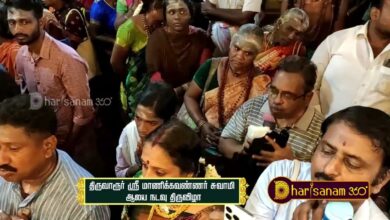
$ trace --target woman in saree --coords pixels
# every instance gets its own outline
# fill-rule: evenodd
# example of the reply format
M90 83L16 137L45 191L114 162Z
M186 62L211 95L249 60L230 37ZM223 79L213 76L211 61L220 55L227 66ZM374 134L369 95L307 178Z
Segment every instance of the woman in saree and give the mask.
M264 50L256 56L254 63L257 68L262 72L272 77L280 60L289 55L305 55L306 50L301 40L304 33L309 28L309 19L306 13L302 10L298 8L293 8L288 10L277 19L273 26L270 25L263 27L264 35Z
M260 27L253 24L247 24L240 27L239 31L233 36L230 46L229 57L214 58L207 61L198 69L185 95L184 100L188 113L199 130L201 135L202 141L208 145L217 146L219 138L220 132L237 109L246 101L250 98L263 94L266 90L266 86L270 81L270 76L263 74L259 74L256 70L253 64L254 59L257 54L263 50L263 33Z
M215 170L209 166L205 169L199 161L201 154L201 148L199 139L197 135L194 131L178 120L172 120L159 128L146 138L141 155L142 169L142 177L149 178L193 178L200 177L217 178L219 177ZM154 205L152 206L130 206L125 208L122 219L134 219L157 220L173 219L178 220L224 220L224 206L194 205Z
M132 121L124 128L120 137L118 146L116 150L117 163L115 167L115 172L117 177L132 177L141 169L140 154L142 150L142 144L145 140L146 136L171 119L175 112L177 103L176 95L172 87L164 83L151 83L142 95L137 106L134 120Z
M111 64L115 72L119 75L122 80L121 91L122 104L124 109L129 115L130 119L134 118L134 114L137 103L137 95L144 90L149 80L149 76L146 75L145 50L150 35L163 21L162 0L152 0L150 1L145 1L142 7L140 14L132 17L122 24L119 28L117 32L116 38L111 57Z
M153 74L152 80L162 80L174 87L178 97L182 98L189 82L200 65L210 57L213 49L212 41L202 29L191 26L190 22L193 15L193 8L189 0L164 0L164 13L166 24L165 26L156 30L151 36L147 45L146 54L147 69L148 73Z

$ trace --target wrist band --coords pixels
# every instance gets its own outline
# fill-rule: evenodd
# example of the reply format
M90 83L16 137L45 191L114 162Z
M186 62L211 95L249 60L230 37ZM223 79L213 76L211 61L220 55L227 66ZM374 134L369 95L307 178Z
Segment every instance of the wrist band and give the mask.
M201 127L207 123L205 120L202 119L198 121L201 121L197 123L198 125L199 130Z

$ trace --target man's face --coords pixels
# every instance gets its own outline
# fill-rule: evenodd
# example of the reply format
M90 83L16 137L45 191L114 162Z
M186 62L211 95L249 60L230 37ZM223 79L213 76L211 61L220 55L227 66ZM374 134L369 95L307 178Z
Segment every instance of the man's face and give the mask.
M37 178L47 165L49 158L53 153L55 146L48 146L54 143L49 140L41 135L27 133L24 128L16 127L9 125L0 125L0 176L10 182L20 182L24 180L29 180Z
M28 11L12 8L8 8L7 18L8 22L10 31L14 36L17 42L21 45L28 45L36 41L39 37L41 32L39 20L34 16L33 11Z
M276 72L276 74L268 90L269 99L269 103L270 109L272 114L275 118L284 119L295 117L299 114L306 109L309 103L311 96L310 94L305 94L304 87L304 81L303 77L299 74L291 73L287 73L283 71Z
M316 149L312 157L312 165L311 172L312 180L354 181L368 181L371 185L371 192L378 193L381 188L380 184L374 186L372 185L378 174L382 165L383 151L374 146L372 141L367 137L360 134L345 123L341 121L330 125Z
M379 9L373 8L372 10L377 12L378 13L376 17L373 17L373 15L371 15L371 19L374 24L377 31L384 36L388 38L390 38L390 0L384 0L384 4L382 8L383 9Z

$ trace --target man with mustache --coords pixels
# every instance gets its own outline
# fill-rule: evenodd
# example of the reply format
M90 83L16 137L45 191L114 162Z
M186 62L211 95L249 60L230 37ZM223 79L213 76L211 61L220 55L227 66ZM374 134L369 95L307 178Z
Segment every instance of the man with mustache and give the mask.
M52 108L46 102L39 106L32 100L36 97L29 95L20 95L3 101L0 106L0 219L14 219L18 216L25 218L27 214L31 220L43 220L66 219L82 220L87 219L106 220L110 219L110 212L108 207L100 206L84 206L79 204L77 200L77 183L81 177L93 177L90 173L73 161L66 152L56 149L57 139L55 135L57 127L56 115Z
M76 51L48 35L43 29L42 19L43 9L41 0L16 0L8 2L8 22L10 30L18 43L22 46L19 51L16 58L16 64L17 80L22 88L22 93L39 93L52 104L57 115L58 124L57 135L59 142L59 146L72 155L76 144L80 145L81 135L86 130L86 126L94 117L94 112L92 100L90 98L87 75L88 71L88 67L82 58L78 55Z
M354 106L340 111L325 119L321 127L323 135L317 146L310 163L304 162L297 164L299 168L295 179L298 181L308 181L312 180L319 181L323 180L334 181L362 181L370 183L370 193L377 194L381 189L390 179L390 117L385 113L381 111L370 107ZM280 205L272 201L269 196L267 191L269 183L275 178L281 176L289 178L293 178L294 162L289 160L283 160L272 163L262 174L258 180L253 191L248 200L245 208L250 212L258 219L281 219L308 220L310 215L315 220L323 219L324 210L327 202L311 200L307 201L299 200L292 200L285 204ZM354 213L353 219L376 220L388 219L384 214L376 205L371 198L364 200L357 200L349 201L353 207Z
M258 160L258 166L265 166L274 161L284 159L296 159L309 161L312 155L316 143L320 137L320 128L323 118L321 114L316 110L309 106L313 93L314 84L316 80L316 69L315 65L305 58L297 56L288 56L281 61L278 67L274 78L268 89L268 95L260 96L250 100L243 104L232 117L223 131L221 137L219 144L219 150L226 158L232 158L235 153L239 153L243 151L245 143L245 136L250 125L263 126L266 120L265 118L268 114L275 121L276 129L280 131L283 128L289 128L289 137L286 148L282 148L276 144L273 140L267 139L275 148L275 152L265 151L260 151L257 155L253 155L253 159Z

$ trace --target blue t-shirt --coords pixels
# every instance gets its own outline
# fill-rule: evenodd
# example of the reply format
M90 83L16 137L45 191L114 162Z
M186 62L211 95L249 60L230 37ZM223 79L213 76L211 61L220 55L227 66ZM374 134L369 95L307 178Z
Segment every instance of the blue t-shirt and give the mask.
M90 19L99 22L102 28L108 30L109 35L110 34L114 34L115 36L115 29L114 24L116 17L116 10L103 0L95 0L91 7L90 14Z

